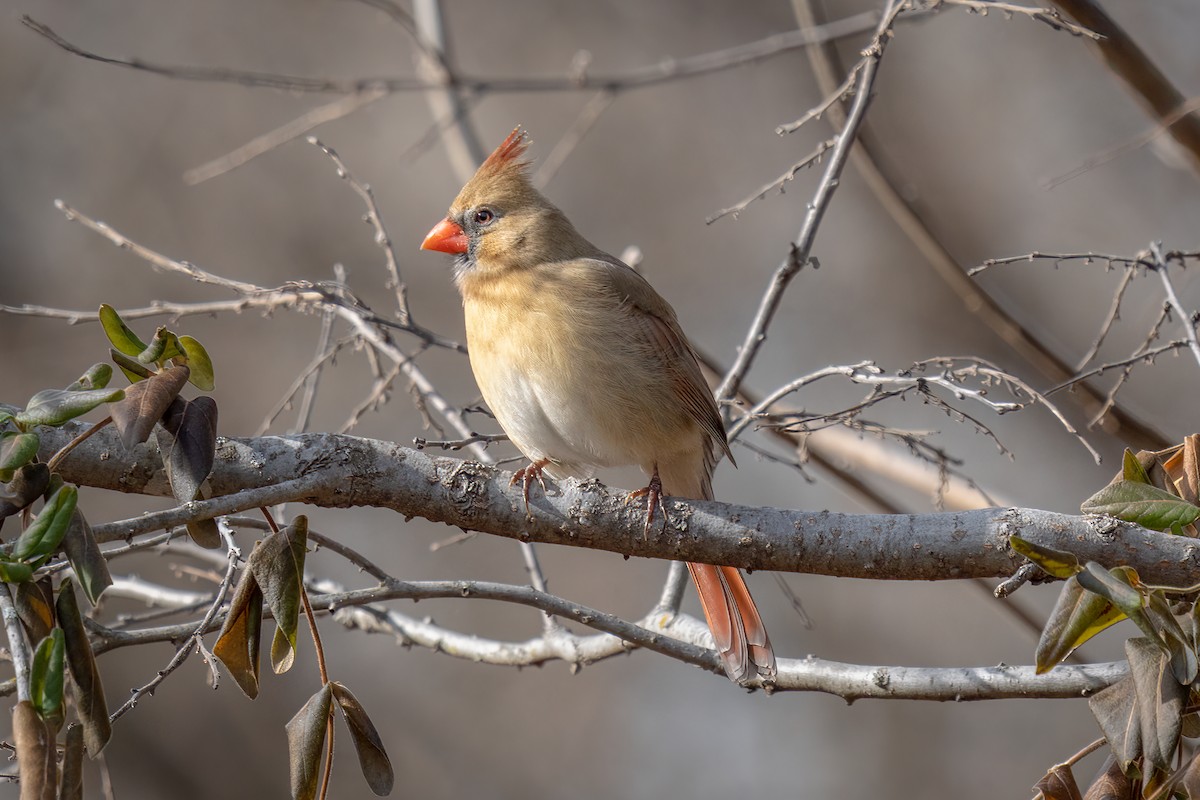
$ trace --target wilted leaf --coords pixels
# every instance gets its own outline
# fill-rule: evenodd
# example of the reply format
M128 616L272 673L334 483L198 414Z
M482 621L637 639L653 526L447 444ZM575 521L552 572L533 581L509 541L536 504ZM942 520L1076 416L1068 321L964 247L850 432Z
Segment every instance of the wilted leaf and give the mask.
M70 525L62 543L63 549L82 588L91 605L96 605L102 592L113 583L107 563L98 545L91 527L77 507L71 520Z
M1182 468L1179 475L1172 477L1174 485L1181 498L1190 503L1196 504L1198 500L1198 485L1200 485L1200 454L1197 449L1200 445L1200 436L1193 434L1184 439L1182 453Z
M1142 631L1153 640L1158 642L1165 650L1166 646L1159 633L1150 622L1143 609L1143 594L1130 584L1128 575L1123 568L1119 567L1108 570L1096 562L1088 562L1082 572L1076 577L1082 587L1103 597L1114 604L1119 610L1135 622Z
M113 307L107 304L102 304L99 309L99 319L106 335L114 348L126 355L135 357L146 349L146 345L125 323Z
M58 623L64 635L66 659L75 688L76 712L83 725L85 745L90 756L94 758L101 752L111 737L111 727L103 687L89 640L81 618L71 578L63 579L60 587L56 607Z
M37 455L40 443L40 437L35 433L23 433L10 431L0 434L0 481L7 482L13 478L15 470L31 462Z
M1133 638L1126 641L1125 648L1135 689L1136 711L1141 729L1142 753L1147 763L1167 773L1170 769L1170 763L1180 737L1182 712L1187 689L1179 684L1169 668L1168 655L1158 646L1145 638Z
M174 366L157 373L146 380L133 384L126 390L125 398L111 407L111 413L122 443L126 450L146 441L154 427L161 419L188 380L189 370L184 366Z
M331 706L331 686L326 684L310 698L298 713L286 725L288 742L291 780L291 793L294 800L310 800L315 797Z
M87 413L103 404L117 401L124 397L123 389L102 389L73 391L65 389L52 389L39 392L30 399L25 409L15 415L14 419L23 427L31 427L36 425L59 426L70 420Z
M220 547L221 539L218 525L214 519L201 519L187 522L185 526L189 536L196 545L206 549L215 549Z
M364 777L375 795L384 796L390 794L394 783L394 772L380 736L363 707L349 689L339 682L331 682L333 695L342 711L356 749Z
M1046 672L1062 661L1081 644L1125 617L1109 600L1081 588L1076 576L1066 580L1055 606L1040 637L1035 656L1036 670L1038 674Z
M1104 763L1096 778L1085 794L1083 800L1134 800L1138 795L1138 785L1124 774L1116 758L1110 754Z
M204 347L193 337L184 335L179 337L178 341L186 357L188 366L192 369L190 380L192 384L202 391L209 392L215 388L215 379L212 361Z
M1190 639L1172 613L1164 594L1158 591L1150 593L1145 613L1150 625L1160 634L1166 645L1170 658L1171 670L1178 681L1185 686L1190 686L1195 679L1200 665Z
M16 585L14 595L14 603L19 618L27 631L30 641L39 641L46 637L54 626L54 616L53 607L54 603L52 583L48 576L36 582L28 582Z
M1083 513L1103 514L1138 524L1149 529L1162 531L1190 524L1200 518L1200 507L1195 506L1164 490L1145 484L1123 480L1108 485L1080 505Z
M169 483L176 498L182 503L198 499L201 485L212 469L216 448L217 406L212 398L204 396L190 402L177 396L162 418L162 428L158 432L159 449L162 454Z
M1123 461L1122 478L1126 481L1141 483L1151 485L1151 480L1148 473L1136 454L1131 449L1126 448L1124 452Z
M16 748L21 782L21 800L55 800L57 774L54 738L48 726L39 716L36 710L29 701L21 701L13 708L13 737Z
M1131 765L1140 757L1142 752L1141 723L1137 711L1136 691L1132 676L1128 676L1088 698L1089 706L1108 742L1123 772L1128 773Z
M73 724L66 731L63 762L61 768L58 800L83 800L83 759L84 751L82 726Z
M54 493L16 542L14 549L14 556L19 559L32 561L48 556L56 551L68 529L78 501L78 489L72 485L64 485Z
M114 349L110 349L110 356L122 371L131 384L137 383L153 376L155 372L139 362L135 359L121 353Z
M292 665L295 655L307 534L307 517L299 514L291 525L269 536L254 548L247 560L247 570L253 572L278 626L271 648L272 667L277 674L285 673Z
M1035 564L1052 577L1063 579L1069 578L1079 572L1081 568L1075 554L1043 546L1026 540L1014 534L1009 537L1010 546L1018 553Z
M48 722L55 720L61 721L64 689L64 637L61 629L55 627L46 638L42 639L35 651L30 670L30 699L42 719Z
M0 486L0 520L17 513L31 504L45 493L50 481L50 471L45 463L26 464L17 470L11 481Z
M1040 791L1046 800L1082 800L1079 790L1070 767L1061 764L1052 767L1048 773L1034 785L1034 789Z
M251 699L257 697L259 685L259 659L263 596L252 571L248 567L243 572L236 587L230 608L212 652L220 659L245 695Z

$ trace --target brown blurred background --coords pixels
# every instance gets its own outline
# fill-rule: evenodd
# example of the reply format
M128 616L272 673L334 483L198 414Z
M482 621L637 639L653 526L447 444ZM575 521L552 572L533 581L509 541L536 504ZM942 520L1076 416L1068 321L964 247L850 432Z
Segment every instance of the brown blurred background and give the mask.
M229 295L162 274L62 217L51 204L57 197L150 247L226 276L266 285L332 278L332 264L344 264L355 292L386 314L383 261L356 197L317 148L296 140L226 175L189 187L181 174L335 97L163 79L72 57L22 26L24 12L96 52L163 62L344 78L414 74L412 41L381 12L351 1L14 0L0 26L0 302L93 310L102 302L129 308L160 300L226 299ZM945 705L743 693L721 678L642 652L570 673L562 663L521 671L469 663L324 625L333 676L351 686L372 714L397 769L396 797L714 797L741 794L817 797L1022 797L1044 770L1099 735L1084 701L1032 701ZM1082 41L1032 21L946 11L900 27L884 61L868 123L906 195L961 264L1036 250L1133 254L1157 238L1169 248L1194 248L1200 194L1194 173L1177 168L1168 147L1141 149L1049 191L1044 182L1152 125ZM645 274L677 308L685 328L701 348L729 363L770 276L798 229L817 176L810 172L734 219L703 221L777 175L829 134L823 121L785 138L773 132L820 101L806 57L799 50L759 64L621 94L546 189L592 241L613 252L638 245ZM821 267L798 276L747 385L762 393L814 368L872 358L891 371L932 355L981 355L1045 388L1048 384L963 310L849 170L815 245ZM796 27L788 2L462 2L444 8L457 66L482 77L564 75L581 49L597 75L736 45ZM196 658L117 724L106 758L120 799L282 796L288 790L284 724L317 686L310 645L291 674L265 677L262 696L250 704L226 677L214 694ZM790 576L816 626L806 631L769 575L751 578L780 655L873 664L964 665L1031 662L1034 641L988 596L969 584L904 585ZM400 92L316 131L377 194L419 322L460 339L462 319L445 259L416 249L460 186L441 145L411 153L433 120L424 95ZM985 438L918 403L879 409L873 418L944 433L940 440L977 480L1016 504L1072 512L1119 464L1120 445L1096 433L1102 468L1042 410L995 418L975 408L1016 456L1009 461ZM188 318L176 328L197 336L215 357L222 435L250 435L314 353L320 324L314 316ZM381 511L312 511L314 527L344 540L398 577L526 580L516 546L484 537L431 553L453 531ZM1120 275L1095 265L1018 264L986 273L980 284L1069 362L1088 349ZM98 327L0 315L1 402L19 403L40 387L64 385L107 352ZM651 606L667 566L583 551L540 549L553 592L634 618ZM1186 0L1104 2L1185 93L1198 91L1200 7ZM743 449L717 476L717 496L738 503L852 511L858 506L822 475L814 484ZM488 94L469 114L488 148L520 122L533 133L535 157L544 159L590 98L587 92ZM1194 430L1195 363L1171 356L1137 372L1120 401L1173 441ZM537 615L473 600L402 606L457 629L513 640L538 635ZM336 430L370 388L362 354L345 352L322 381L313 430ZM107 654L101 664L112 706L166 663L173 649L160 645ZM1118 359L1138 344L1162 303L1157 282L1137 281L1104 355ZM400 383L390 405L364 418L355 433L407 443L426 432ZM421 362L452 401L468 405L477 395L464 357L432 350ZM93 522L125 517L163 502L84 493ZM342 735L333 796L370 797ZM807 408L832 410L864 393L829 384L799 398ZM169 573L174 556L151 556L115 566L187 586ZM330 554L315 555L310 570L353 586L363 579ZM1014 600L1044 617L1057 590L1031 587ZM1090 659L1119 658L1120 628L1087 648ZM827 16L838 19L882 4L829 1ZM929 496L891 491L914 510L929 510ZM1176 284L1190 309L1200 301L1189 275ZM849 64L870 34L839 43Z

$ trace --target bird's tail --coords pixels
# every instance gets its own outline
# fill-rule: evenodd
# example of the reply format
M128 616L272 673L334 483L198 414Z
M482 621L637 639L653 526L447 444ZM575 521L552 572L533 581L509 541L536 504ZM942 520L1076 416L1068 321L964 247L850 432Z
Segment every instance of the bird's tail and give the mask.
M775 658L767 632L741 573L737 568L689 562L687 566L697 589L705 616L727 674L733 682L742 683L751 677L751 664L765 680L773 679L776 674Z
M752 669L766 680L772 680L776 675L776 662L768 634L742 575L736 567L722 566L689 562L687 566L698 593L706 620L728 677L739 685L753 677ZM697 499L713 499L708 465L702 472L695 469L680 473L659 464L664 494Z

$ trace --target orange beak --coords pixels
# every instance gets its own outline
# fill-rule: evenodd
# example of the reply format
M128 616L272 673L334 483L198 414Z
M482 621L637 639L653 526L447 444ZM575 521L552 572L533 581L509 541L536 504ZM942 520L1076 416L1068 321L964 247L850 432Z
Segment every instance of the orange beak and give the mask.
M464 254L468 252L468 239L461 227L447 217L437 224L427 235L421 245L421 249L441 252L451 254Z

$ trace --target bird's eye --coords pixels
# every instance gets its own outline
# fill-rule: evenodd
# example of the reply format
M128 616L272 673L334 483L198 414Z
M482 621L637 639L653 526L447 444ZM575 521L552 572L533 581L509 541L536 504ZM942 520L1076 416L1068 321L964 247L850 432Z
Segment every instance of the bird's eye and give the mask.
M495 214L490 208L480 208L474 212L474 222L479 225L486 225L492 222L495 218Z

